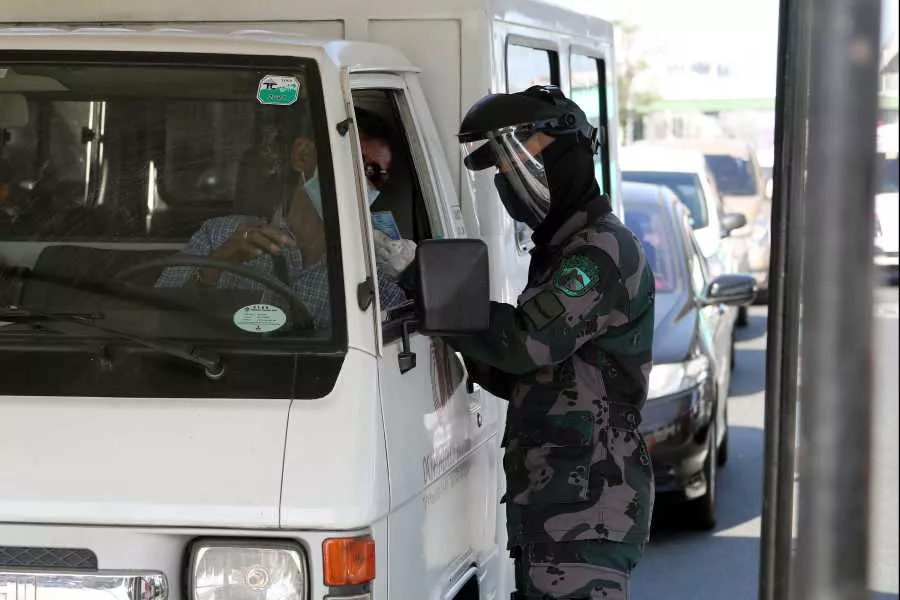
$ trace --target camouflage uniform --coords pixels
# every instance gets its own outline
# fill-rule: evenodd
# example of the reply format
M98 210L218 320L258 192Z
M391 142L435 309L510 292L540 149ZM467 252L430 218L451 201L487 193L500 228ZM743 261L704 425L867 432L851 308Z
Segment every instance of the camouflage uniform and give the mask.
M621 600L628 598L628 577L647 543L654 496L653 477L648 450L638 430L641 409L646 398L653 332L654 279L639 242L615 215L604 209L606 199L596 198L567 220L546 247L537 247L532 259L528 286L518 299L518 307L493 302L490 333L482 337L453 338L447 341L464 356L472 378L490 392L510 400L503 442L509 548L516 563L518 598L565 598Z

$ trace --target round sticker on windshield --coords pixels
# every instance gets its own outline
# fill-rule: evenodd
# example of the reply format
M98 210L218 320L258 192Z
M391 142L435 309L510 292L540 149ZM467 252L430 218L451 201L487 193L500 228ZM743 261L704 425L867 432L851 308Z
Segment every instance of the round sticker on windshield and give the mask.
M286 106L294 104L298 100L300 88L300 82L296 77L287 76L267 75L260 80L258 87L257 98L260 103L267 105L275 105Z
M236 326L245 331L255 333L266 333L278 330L285 325L287 318L283 310L276 306L265 304L256 304L244 307L235 312L233 319Z

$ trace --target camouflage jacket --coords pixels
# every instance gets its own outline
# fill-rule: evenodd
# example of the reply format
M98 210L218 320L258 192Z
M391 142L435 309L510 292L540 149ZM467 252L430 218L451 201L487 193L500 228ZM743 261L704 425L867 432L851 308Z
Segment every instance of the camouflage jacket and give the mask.
M599 539L643 543L648 539L654 489L650 457L638 427L647 392L653 333L654 278L640 243L615 215L603 210L601 201L595 201L569 219L554 236L550 248L538 249L551 259L533 257L529 283L515 305L492 303L490 331L484 336L447 339L448 343L465 356L471 377L489 391L509 400L506 429L502 444L505 449L507 523L510 547L528 543Z

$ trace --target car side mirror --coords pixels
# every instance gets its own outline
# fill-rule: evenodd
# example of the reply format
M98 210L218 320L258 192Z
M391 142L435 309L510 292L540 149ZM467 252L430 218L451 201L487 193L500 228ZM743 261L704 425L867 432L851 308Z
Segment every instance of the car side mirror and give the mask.
M703 301L704 305L715 305L742 306L750 304L755 300L757 292L757 282L751 275L737 274L724 274L714 278L707 287Z
M459 335L475 335L489 329L490 317L489 263L487 244L477 239L424 240L416 249L416 261L418 265L418 328L423 334L432 336Z
M734 231L743 227L748 223L745 215L738 213L727 213L721 217L721 224L723 235L723 237L726 237Z
M771 177L766 179L765 186L765 196L767 200L772 200L773 194L773 180Z

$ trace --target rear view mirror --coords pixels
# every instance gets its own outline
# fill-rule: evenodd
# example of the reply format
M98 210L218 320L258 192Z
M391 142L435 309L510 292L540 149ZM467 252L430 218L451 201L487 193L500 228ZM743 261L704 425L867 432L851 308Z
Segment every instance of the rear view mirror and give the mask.
M416 259L418 266L418 328L423 334L436 336L476 334L487 330L490 322L490 302L488 248L483 241L475 239L424 240L417 248Z
M738 213L727 213L721 217L721 226L724 235L729 235L734 231L743 227L748 223L745 215Z
M742 306L750 304L754 301L757 293L757 286L756 281L751 275L737 274L725 274L717 277L708 285L703 304L711 305L718 304L733 306Z

